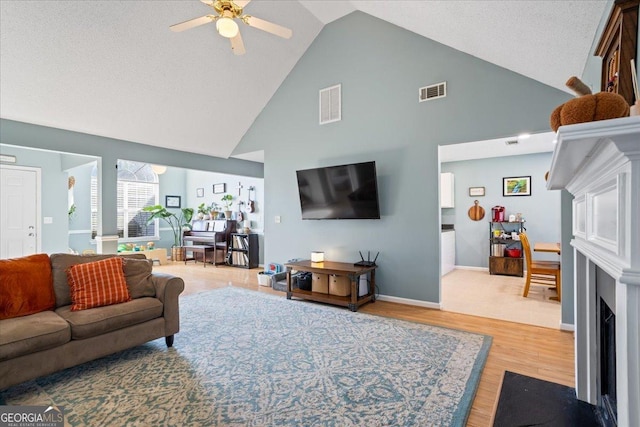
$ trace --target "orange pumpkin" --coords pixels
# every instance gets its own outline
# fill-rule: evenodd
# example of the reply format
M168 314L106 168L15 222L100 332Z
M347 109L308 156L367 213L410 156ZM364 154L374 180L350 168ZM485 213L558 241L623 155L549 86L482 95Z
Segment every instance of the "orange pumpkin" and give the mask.
M629 116L630 108L625 99L619 94L607 92L600 92L596 94L592 94L590 89L576 77L574 76L567 81L566 85L577 93L579 96L557 107L552 113L550 119L550 123L551 129L555 132L560 126Z

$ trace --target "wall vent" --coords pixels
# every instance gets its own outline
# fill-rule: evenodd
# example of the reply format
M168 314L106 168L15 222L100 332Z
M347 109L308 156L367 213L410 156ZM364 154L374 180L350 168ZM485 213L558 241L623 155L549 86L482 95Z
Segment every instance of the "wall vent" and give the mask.
M334 86L319 90L319 124L325 124L342 120L341 119L341 85L339 84Z
M441 98L446 96L446 82L442 82L440 83L420 88L419 91L419 102L431 100Z

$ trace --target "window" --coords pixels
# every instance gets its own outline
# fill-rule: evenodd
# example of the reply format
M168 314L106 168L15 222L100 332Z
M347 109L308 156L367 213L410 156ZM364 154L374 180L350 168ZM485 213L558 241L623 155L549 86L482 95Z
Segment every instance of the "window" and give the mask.
M138 162L122 160L118 160L117 165L118 170L117 187L117 222L118 236L123 240L146 240L150 238L159 238L159 225L157 220L147 224L147 220L151 214L141 211L143 207L158 204L159 196L159 186L158 177L149 164ZM97 235L97 168L93 167L91 181L91 219L92 239Z

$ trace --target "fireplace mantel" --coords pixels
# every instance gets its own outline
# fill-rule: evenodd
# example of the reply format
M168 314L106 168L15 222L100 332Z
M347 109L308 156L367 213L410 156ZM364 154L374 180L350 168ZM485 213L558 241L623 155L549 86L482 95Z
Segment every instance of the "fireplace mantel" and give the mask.
M618 426L640 426L640 121L640 117L622 118L560 127L557 134L557 143L547 184L547 189L566 189L573 195L572 230L575 265L574 269L576 360L576 386L577 398L597 405L599 378L596 315L596 269L601 269L615 280L615 304L612 308L616 316L616 381Z

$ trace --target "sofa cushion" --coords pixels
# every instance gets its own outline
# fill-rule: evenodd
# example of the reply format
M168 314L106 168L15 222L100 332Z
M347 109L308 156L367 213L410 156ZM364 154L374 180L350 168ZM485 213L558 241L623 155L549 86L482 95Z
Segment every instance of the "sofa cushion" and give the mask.
M56 313L70 324L72 339L83 339L88 338L137 324L160 317L163 312L163 305L157 298L143 297L123 303L79 311L72 311L70 306L61 307L56 309Z
M71 339L70 325L63 319L52 311L44 311L33 315L14 318L10 319L0 320L0 361L6 360L59 346L67 342Z
M62 253L59 253L50 255L51 265L51 269L53 277L53 286L55 294L56 303L56 307L66 306L71 304L70 288L67 276L67 269L73 265L97 261L116 256L115 254L87 255L78 255ZM128 254L126 255L119 255L124 258L146 259L145 254Z
M71 266L67 272L69 282L71 289L71 296L72 302L71 311L76 311L125 302L131 299L126 283L123 270L123 260L119 256L89 263Z
M50 261L48 254L37 254L18 258L0 260L0 319L6 319L33 314L47 310L55 309L55 297L53 289Z
M124 261L124 266L123 268L127 286L132 299L143 297L151 297L155 296L155 287L153 284L151 277L153 265L152 261L148 259L134 259L126 258Z

